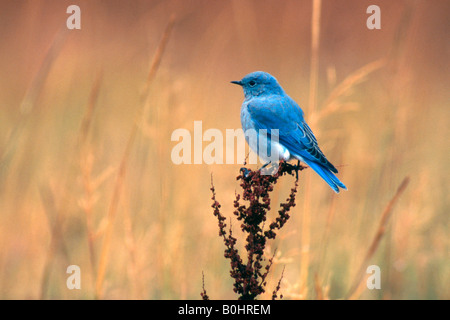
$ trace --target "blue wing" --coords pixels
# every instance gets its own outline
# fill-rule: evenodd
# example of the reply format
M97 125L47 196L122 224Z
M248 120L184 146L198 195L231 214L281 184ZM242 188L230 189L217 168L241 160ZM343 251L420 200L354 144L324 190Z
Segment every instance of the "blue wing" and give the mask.
M287 148L292 155L302 159L305 162L314 170L337 192L339 192L339 187L346 189L345 185L332 173L338 173L338 170L328 161L318 145L316 138L307 124L304 120L303 112L296 102L286 95L282 96L269 96L264 98L252 99L247 102L246 106L254 125L257 130L262 129L270 130L271 129L279 129L279 141L283 146Z

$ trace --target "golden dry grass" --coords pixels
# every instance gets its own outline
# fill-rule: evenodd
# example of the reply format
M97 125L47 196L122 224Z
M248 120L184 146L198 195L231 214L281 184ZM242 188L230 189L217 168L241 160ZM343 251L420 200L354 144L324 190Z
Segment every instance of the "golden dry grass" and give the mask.
M223 206L222 212L231 216L235 192L239 187L234 179L241 165L175 165L170 161L172 131L178 128L193 129L194 120L203 120L203 128L240 128L239 111L243 93L228 83L252 71L265 70L276 76L285 89L303 108L325 154L336 165L349 191L336 195L309 169L301 173L298 202L290 219L266 255L274 258L265 298L270 299L283 271L280 293L287 299L449 299L449 239L448 154L449 146L447 33L449 1L435 1L433 8L424 1L377 1L382 10L382 30L370 31L366 28L366 4L360 1L187 1L139 1L125 2L79 1L82 12L82 30L65 31L66 9L71 1L0 1L3 39L0 48L0 153L0 299L78 298L201 299L202 273L209 298L235 298L215 220L210 205L210 176L213 171L217 198ZM369 290L363 286L365 265L378 264L382 272L382 290ZM70 263L81 266L82 290L68 290L66 268ZM287 177L276 186L273 203L285 199L294 181ZM409 187L397 190L405 177L409 177Z

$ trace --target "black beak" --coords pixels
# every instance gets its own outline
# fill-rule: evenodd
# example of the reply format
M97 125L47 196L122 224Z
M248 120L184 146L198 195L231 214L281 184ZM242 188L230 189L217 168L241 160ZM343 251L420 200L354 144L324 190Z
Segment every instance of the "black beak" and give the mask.
M244 84L240 81L231 81L231 83L236 84L241 86Z

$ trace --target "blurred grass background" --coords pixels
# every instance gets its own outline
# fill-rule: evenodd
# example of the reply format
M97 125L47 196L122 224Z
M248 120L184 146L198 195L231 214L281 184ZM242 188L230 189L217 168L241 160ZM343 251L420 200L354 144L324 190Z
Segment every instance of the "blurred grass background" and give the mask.
M204 271L206 292L213 299L235 299L210 199L211 172L223 213L232 215L234 194L240 190L235 178L241 165L173 165L170 158L172 131L179 128L193 129L193 120L203 120L203 130L240 128L241 90L228 83L252 71L263 70L275 75L288 94L302 106L325 154L340 170L339 177L350 189L336 196L321 179L306 169L300 178L311 175L307 193L300 186L298 201L291 218L270 250L278 250L267 288L269 298L280 277L282 268L286 266L280 292L288 299L345 298L374 237L383 211L405 175L411 182L394 209L385 234L369 263L381 267L382 290L359 290L357 299L449 299L449 156L449 1L398 1L323 1L321 6L317 78L317 102L313 112L307 113L310 98L312 1L125 1L1 0L0 5L0 179L0 299L71 299L76 298L199 299ZM66 267L72 264L81 266L82 290L66 289ZM381 7L381 30L366 29L366 8L373 3ZM66 30L67 7L73 3L81 7L81 30ZM275 201L284 200L293 184L292 178L284 178L274 192ZM306 217L305 194L309 195ZM168 42L160 44L165 34Z

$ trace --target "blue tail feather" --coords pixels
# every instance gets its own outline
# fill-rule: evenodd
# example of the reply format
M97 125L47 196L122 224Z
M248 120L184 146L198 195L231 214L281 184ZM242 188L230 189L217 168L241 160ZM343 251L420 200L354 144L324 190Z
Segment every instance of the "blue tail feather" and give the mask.
M324 179L333 190L337 193L339 193L339 187L343 189L347 190L347 188L331 171L327 168L317 163L313 162L306 162L306 164L312 168L317 174Z

